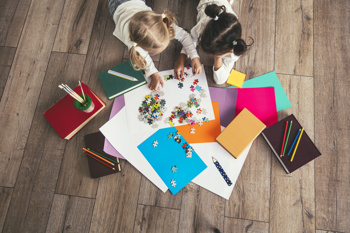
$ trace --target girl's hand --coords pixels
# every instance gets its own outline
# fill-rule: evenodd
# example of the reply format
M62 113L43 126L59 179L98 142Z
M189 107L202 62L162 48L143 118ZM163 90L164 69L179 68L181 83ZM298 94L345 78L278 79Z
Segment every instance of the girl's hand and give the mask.
M177 79L183 78L184 70L184 63L187 58L188 57L184 54L180 54L178 61L174 69L174 74Z
M193 58L191 62L192 69L193 75L196 75L201 73L202 71L202 65L199 58L197 57L195 58Z
M164 87L164 83L162 79L159 75L158 73L155 73L151 75L151 81L148 87L153 91L157 91L161 90L159 89L159 85L160 83L162 87Z

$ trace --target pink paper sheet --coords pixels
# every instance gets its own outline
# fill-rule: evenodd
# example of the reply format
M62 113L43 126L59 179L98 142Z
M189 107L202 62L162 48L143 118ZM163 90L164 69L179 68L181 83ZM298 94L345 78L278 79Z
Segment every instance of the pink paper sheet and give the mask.
M262 88L242 88L238 89L237 95L236 110L235 115L237 116L245 107L268 127L272 125L278 121L276 103L275 98L274 87L266 87Z

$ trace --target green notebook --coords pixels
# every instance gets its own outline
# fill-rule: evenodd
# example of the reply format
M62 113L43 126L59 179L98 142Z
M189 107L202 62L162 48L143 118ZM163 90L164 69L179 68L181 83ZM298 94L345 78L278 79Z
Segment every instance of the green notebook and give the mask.
M119 65L115 66L110 69L98 74L98 77L102 85L108 99L112 99L116 97L143 85L147 83L145 78L141 70L134 70L132 65L130 61L127 61Z

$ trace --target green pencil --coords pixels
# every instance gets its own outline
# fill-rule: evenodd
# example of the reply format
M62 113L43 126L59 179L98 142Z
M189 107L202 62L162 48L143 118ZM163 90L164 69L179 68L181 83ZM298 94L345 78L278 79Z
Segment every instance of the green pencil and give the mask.
M108 160L113 163L119 164L119 162L115 160L109 158L95 151L90 149L91 148L88 148L86 149L94 153L95 153L100 156Z
M284 155L288 141L289 136L291 129L292 125L292 121L291 120L287 135L284 147L283 151L283 155L281 156L285 156Z

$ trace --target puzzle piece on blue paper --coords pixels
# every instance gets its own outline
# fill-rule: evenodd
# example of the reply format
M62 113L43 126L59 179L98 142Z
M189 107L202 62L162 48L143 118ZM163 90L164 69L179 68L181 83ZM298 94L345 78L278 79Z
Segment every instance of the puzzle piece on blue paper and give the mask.
M173 180L172 179L171 184L173 187L176 187L176 182L177 181Z
M177 168L178 169L176 166L172 166L171 170L173 173L177 172Z
M153 147L157 147L158 143L158 141L156 139L153 143Z

